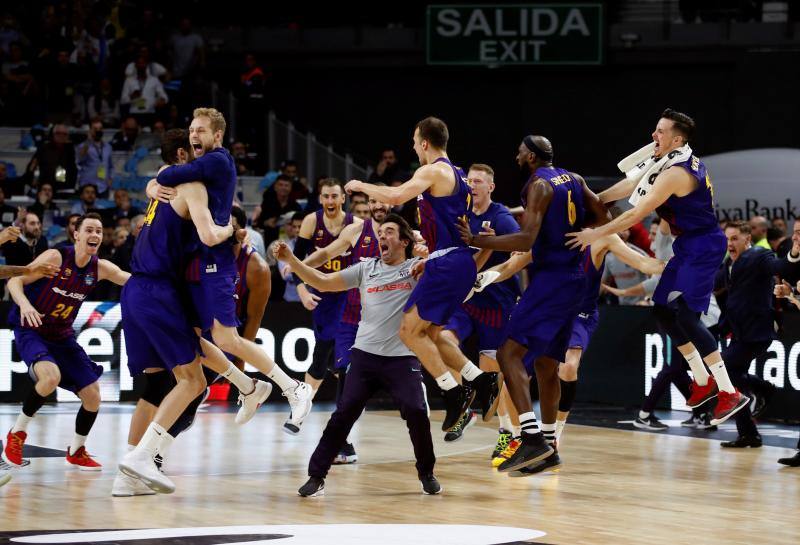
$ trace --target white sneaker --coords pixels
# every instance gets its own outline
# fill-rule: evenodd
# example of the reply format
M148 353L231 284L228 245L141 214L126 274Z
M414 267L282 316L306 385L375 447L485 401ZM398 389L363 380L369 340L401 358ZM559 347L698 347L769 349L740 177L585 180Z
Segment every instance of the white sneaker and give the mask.
M282 396L286 397L291 409L291 416L287 422L299 428L303 421L311 411L312 405L313 390L310 385L304 382L298 382L297 386L288 389L282 392Z
M116 475L112 489L112 497L127 497L147 495L153 495L157 493L152 490L140 480L129 476L121 472Z
M235 421L236 425L243 425L253 418L258 408L264 403L271 393L273 388L272 384L259 380L253 379L254 389L251 393L247 395L240 393L238 398L238 402L241 406L236 416Z
M143 450L136 450L136 449L127 453L123 458L119 464L119 469L128 476L139 479L148 487L155 492L167 494L175 492L175 484L165 475L160 472L153 460L152 455Z

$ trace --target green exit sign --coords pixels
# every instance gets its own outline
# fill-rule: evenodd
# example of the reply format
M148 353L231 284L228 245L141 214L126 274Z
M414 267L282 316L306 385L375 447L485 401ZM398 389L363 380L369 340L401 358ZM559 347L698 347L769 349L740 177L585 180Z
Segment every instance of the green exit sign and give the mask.
M572 4L487 5L430 5L427 11L427 63L435 65L597 65L603 63L603 42L604 36L602 3L576 3Z

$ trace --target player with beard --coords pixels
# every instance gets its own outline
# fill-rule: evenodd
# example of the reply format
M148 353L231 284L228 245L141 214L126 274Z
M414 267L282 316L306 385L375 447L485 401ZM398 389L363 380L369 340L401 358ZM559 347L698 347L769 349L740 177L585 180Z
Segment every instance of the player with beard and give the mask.
M315 290L311 290L294 274L298 283L297 292L304 307L312 312L312 318L315 340L312 362L305 376L305 381L312 387L312 398L324 379L333 357L340 317L347 298L347 293L320 293ZM304 218L294 248L294 255L303 260L313 248L318 251L335 242L343 230L352 223L361 227L362 221L343 209L345 201L344 191L340 182L332 177L319 181L319 201L322 208ZM349 257L336 254L325 262L319 265L318 269L325 273L338 272L347 267ZM299 433L302 422L291 417L284 423L283 430L292 435Z
M442 120L430 116L416 124L413 136L414 149L422 166L414 174L410 180L397 187L381 187L352 179L344 188L349 193L362 192L375 199L393 206L403 204L416 197L418 201L420 229L430 252L427 260L414 266L425 269L425 273L407 301L399 334L403 342L411 349L444 392L446 413L442 426L442 431L450 431L468 410L475 397L479 398L485 420L493 415L503 376L494 372L485 373L468 360L461 369L464 385L459 385L446 366L444 355L451 347L451 343L439 334L472 289L477 273L477 267L471 251L461 239L456 224L458 218L464 218L471 208L472 198L463 170L452 163L446 153L450 132Z
M16 304L9 314L9 324L15 324L14 332L17 348L35 384L25 401L16 422L7 436L1 458L9 465L16 468L23 465L22 455L29 422L58 386L71 391L81 399L81 406L76 417L74 438L67 448L66 463L82 470L97 471L103 467L87 453L85 442L98 414L101 399L98 380L104 369L94 363L78 343L72 325L84 301L101 280L108 280L123 286L131 275L106 259L98 259L97 252L103 237L102 217L95 213L89 213L79 219L76 227L74 247L45 251L30 264L31 273L13 278L8 282L8 290ZM55 275L50 274L55 267L59 272Z
M200 245L197 269L199 281L189 285L192 300L202 332L210 331L215 344L224 351L252 364L280 387L291 408L291 420L299 424L311 410L313 392L310 385L294 380L276 365L257 344L240 336L236 328L240 325L236 312L236 287L237 269L231 240L214 246ZM226 123L221 113L212 108L197 108L188 132L195 159L185 164L170 166L158 173L158 184L171 187L192 182L202 182L206 187L211 215L217 226L229 224L237 178L234 159L222 144ZM264 383L257 383L258 399L265 398L266 389Z
M745 407L750 400L732 384L715 339L700 320L700 314L708 309L716 272L726 253L726 237L720 228L714 211L712 182L704 163L687 148L695 128L695 121L685 114L667 108L662 114L652 135L655 145L653 158L655 162L665 161L666 167L652 179L646 191L634 180L626 178L600 194L601 201L608 202L630 196L636 191L639 197L633 207L602 227L569 234L571 247L585 248L600 237L623 231L640 222L654 211L669 224L675 239L673 243L674 255L669 261L653 295L655 315L687 361L693 373L692 393L686 404L695 409L714 398L718 398L711 424L719 425ZM683 151L689 156L669 166L669 161L680 157Z
M581 177L564 169L553 166L553 148L548 138L529 135L519 145L517 159L520 169L532 174L522 190L523 215L520 232L498 236L473 235L467 222L461 219L459 229L465 243L475 247L506 251L531 251L536 257L530 269L530 283L512 313L497 355L512 400L519 413L522 442L514 454L497 467L499 471L514 471L516 476L560 468L561 461L555 449L555 432L560 390L558 371L559 362L564 361L574 321L578 314L585 291L586 278L583 269L583 252L565 247L565 233L596 221L607 221L607 211ZM534 414L529 385L531 369L523 363L523 357L532 360L539 386L542 421L541 430Z

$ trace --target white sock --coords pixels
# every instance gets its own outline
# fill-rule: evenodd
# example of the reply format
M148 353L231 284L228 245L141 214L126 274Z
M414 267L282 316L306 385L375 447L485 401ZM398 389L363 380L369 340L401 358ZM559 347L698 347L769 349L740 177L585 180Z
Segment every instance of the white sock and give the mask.
M15 433L21 431L25 432L29 423L33 417L30 417L21 412L18 416L16 421L10 432Z
M253 380L236 367L233 363L229 363L226 372L221 375L236 387L242 394L247 395L255 391L255 385Z
M639 418L643 420L645 420L650 417L648 416L652 413L644 411L640 410L639 413Z
M298 385L298 381L288 376L283 370L279 368L277 364L274 364L272 369L265 375L271 380L279 386L282 392L295 387Z
M730 380L729 376L726 369L724 361L721 361L715 364L710 364L709 367L717 383L718 388L723 391L729 393L733 393L736 391Z
M692 353L684 356L692 372L695 381L701 386L707 385L709 375L702 358L698 351L695 349Z
M565 427L566 421L566 419L562 420L557 419L556 422L555 434L555 438L558 440L561 436Z
M468 381L472 381L479 376L483 372L475 364L468 360L466 362L460 371L461 376Z
M500 429L504 430L508 432L512 431L513 425L510 416L507 414L503 415L498 415Z
M156 453L164 435L168 435L166 430L161 426L155 422L151 422L143 436L134 450L135 451L143 451L147 453L151 459Z
M521 427L521 433L524 434L534 435L540 432L539 425L535 414L532 410L531 412L523 413L519 415L519 419Z
M166 432L161 436L156 452L164 459L166 458L166 454L169 448L176 439L167 432Z
M512 438L516 438L520 437L521 431L521 427L519 426L514 426L512 425L510 430L508 430L512 432Z
M76 433L73 438L72 442L70 446L70 454L73 455L77 452L77 450L84 446L87 438L87 436L83 436Z
M446 373L436 378L437 385L444 391L448 391L458 386L458 384L455 380L451 373L448 370Z
M541 423L540 425L542 433L543 433L546 441L551 444L555 441L556 427L556 423Z

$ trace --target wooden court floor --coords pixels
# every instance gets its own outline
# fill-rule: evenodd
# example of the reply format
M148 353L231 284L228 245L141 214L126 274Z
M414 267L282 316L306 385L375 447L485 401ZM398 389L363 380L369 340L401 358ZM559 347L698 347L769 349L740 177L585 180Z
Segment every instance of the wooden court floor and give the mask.
M436 474L445 489L441 496L422 496L405 427L395 411L369 411L353 430L360 462L350 466L334 466L327 480L324 498L299 498L295 490L306 481L306 465L329 414L315 410L296 438L279 431L286 412L262 411L245 427L235 427L232 413L208 412L201 414L192 429L174 443L165 469L178 485L175 495L112 499L110 494L117 461L124 452L132 405L104 405L87 446L105 467L99 474L68 469L60 457L33 458L30 465L13 473L13 480L0 490L0 543L10 543L7 533L16 531L212 527L267 525L340 525L344 524L473 525L496 527L464 533L463 527L423 529L421 536L407 541L398 527L353 526L352 540L331 540L330 526L308 526L327 538L286 539L285 543L425 543L448 544L530 542L560 544L624 544L659 543L695 545L745 543L797 545L800 541L797 518L800 507L800 470L778 466L776 459L792 451L774 447L732 452L722 450L714 440L568 425L560 450L566 466L560 473L513 479L490 468L488 457L495 440L495 427L480 423L470 428L460 442L444 443L438 431L441 413L432 414L437 462ZM29 427L29 444L63 450L71 439L76 404L45 408ZM9 430L18 406L0 406L0 430ZM184 541L146 540L135 543L234 543L190 538ZM126 542L98 539L103 544Z

